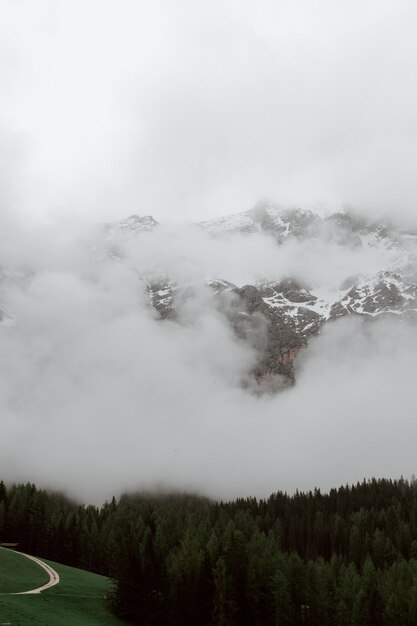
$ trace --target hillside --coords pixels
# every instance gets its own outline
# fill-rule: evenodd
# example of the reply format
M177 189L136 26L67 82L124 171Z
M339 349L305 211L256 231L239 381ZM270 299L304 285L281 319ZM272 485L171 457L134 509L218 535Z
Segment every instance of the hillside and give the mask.
M220 502L184 493L132 493L99 508L72 503L58 494L48 494L28 485L15 486L5 492L6 531L0 531L0 537L13 537L27 553L47 553L35 547L47 541L46 551L53 558L112 574L115 580L113 607L116 614L140 626L235 626L299 626L304 623L310 626L415 626L417 622L417 480L401 480L378 479L332 489L327 493L318 490L288 494L278 490L265 500L249 497ZM106 578L48 561L61 578L61 583L38 596L0 596L0 623L52 626L123 624L110 615L103 600L109 588ZM19 503L20 519L14 514Z
M23 555L13 551L2 548L0 550L0 594L22 593L45 584L49 578L46 572L35 563L27 558Z
M38 625L47 626L71 626L78 624L83 626L120 625L125 623L112 615L103 600L110 589L108 578L78 569L47 561L59 574L61 581L58 585L40 594L28 595L11 595L18 592L26 591L46 582L48 578L45 572L34 563L20 554L2 549L0 555L0 622L20 626Z

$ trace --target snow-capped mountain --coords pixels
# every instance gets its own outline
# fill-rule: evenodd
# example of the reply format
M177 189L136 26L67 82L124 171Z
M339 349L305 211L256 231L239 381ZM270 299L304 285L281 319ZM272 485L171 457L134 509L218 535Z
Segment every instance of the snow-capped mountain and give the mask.
M127 232L132 231L139 232L150 231L157 227L158 223L153 217L148 215L146 216L131 215L117 223L111 223L105 225L108 231L125 231Z
M212 237L250 236L261 233L271 237L281 246L293 238L300 242L315 239L334 242L348 251L363 250L378 251L383 259L383 268L371 275L359 275L329 289L301 283L299 279L289 276L275 282L259 281L252 285L236 285L228 280L227 270L223 276L208 281L214 297L220 300L226 296L234 298L234 314L229 316L236 333L246 340L253 335L260 316L265 324L265 337L255 375L259 381L267 380L270 388L279 387L283 384L273 378L277 376L289 381L293 380L293 361L310 337L318 333L325 323L345 315L356 314L370 319L383 315L404 315L417 317L417 302L416 261L413 245L417 240L415 234L398 232L388 221L370 221L347 211L322 215L300 208L282 209L270 203L263 203L246 212L199 223L200 227ZM175 293L179 287L165 279L162 283L149 286L150 300L163 318L175 315Z
M201 286L239 339L251 345L258 353L257 364L244 383L256 380L258 388L271 390L280 388L294 381L294 359L312 336L317 335L326 323L347 315L359 315L371 320L382 315L401 316L417 319L417 235L412 232L401 232L386 220L372 221L347 211L324 215L300 208L282 208L270 203L261 203L249 211L196 224L211 238L219 238L227 247L229 239L263 235L268 238L269 245L281 247L295 242L299 250L314 243L315 249L328 244L343 252L345 259L361 250L376 259L369 273L369 266L344 279L341 284L311 284L297 272L297 276L277 271L276 278L257 279L248 284L233 282L226 266L221 275L207 279L204 285L184 284L170 276L169 268L164 272L147 275L141 266L133 266L140 284L157 319L176 322L180 306ZM163 228L153 217L133 215L117 223L105 224L91 248L94 257L116 263L126 259L128 263L133 263L126 250L141 246L145 240L149 248L153 249L153 239ZM0 326L5 329L16 324L12 310L10 314L0 308ZM3 275L0 282L7 280Z
M99 248L104 256L108 256L116 260L120 260L124 255L123 249L126 241L142 233L150 233L160 225L153 217L148 215L143 216L131 215L130 216L118 222L104 223L101 228L102 240L98 242Z
M148 231L153 230L159 223L150 215L144 215L141 217L138 215L131 215L120 222L116 225L120 230L131 231Z
M289 236L300 236L314 232L320 220L318 216L311 211L298 208L283 209L271 203L259 203L256 207L246 212L227 216L200 223L199 225L207 232L212 235L217 236L240 233L248 233L265 232L274 236L278 242L282 242Z
M354 249L359 247L380 249L393 265L402 266L409 262L410 256L408 243L417 243L417 234L400 232L387 220L376 221L368 220L348 210L331 213L319 214L311 210L300 208L281 208L277 205L270 203L259 203L256 207L246 212L223 217L204 222L199 222L199 226L212 236L221 237L243 234L263 233L273 237L277 243L281 244L293 238L300 241L313 238L320 238L325 241L332 241L338 244Z

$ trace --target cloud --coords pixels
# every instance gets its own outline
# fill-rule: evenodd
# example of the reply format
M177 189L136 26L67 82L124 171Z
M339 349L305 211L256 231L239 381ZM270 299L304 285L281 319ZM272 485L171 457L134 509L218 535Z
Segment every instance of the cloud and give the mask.
M0 120L11 131L26 139L27 167L18 186L23 200L18 205L44 216L71 213L101 220L136 212L151 213L163 220L196 219L251 207L262 196L287 203L323 203L332 207L347 203L372 212L383 211L415 221L417 102L414 74L416 45L412 30L417 13L413 0L353 1L346 7L328 0L313 4L308 0L293 2L216 0L207 7L189 0L147 2L96 0L66 2L45 0L34 3L6 1L1 24L0 76L5 87L0 106ZM14 142L3 150L13 158Z
M395 249L388 251L380 247L364 246L348 247L338 243L330 230L325 237L321 233L302 240L290 237L284 244L278 246L273 238L260 234L243 235L235 234L221 237L211 238L199 228L180 224L160 227L157 231L141 237L140 246L134 236L126 246L129 261L147 276L157 276L166 275L179 282L202 281L212 278L224 278L240 286L263 280L277 281L289 275L312 287L325 287L337 290L345 280L359 274L371 275L381 270L391 268L392 262L398 253Z
M159 486L197 490L219 498L253 494L262 496L278 489L327 487L376 475L411 475L415 469L414 373L417 363L417 327L399 319L368 322L352 318L330 323L299 357L296 387L274 396L255 396L240 387L241 376L253 366L255 355L251 347L238 341L202 282L208 274L226 268L235 278L248 279L268 268L278 279L301 254L301 247L276 247L264 236L217 241L195 229L174 227L140 235L126 247L125 256L117 262L104 257L99 248L90 248L95 235L75 237L75 231L54 231L50 228L34 230L25 247L16 239L7 258L3 248L2 271L32 266L32 273L0 282L0 302L17 317L17 327L1 330L0 401L2 432L0 447L0 474L4 480L31 480L48 487L61 488L85 500L98 503L121 490ZM192 287L179 311L179 321L160 321L150 307L137 270L146 271L165 271ZM313 243L295 267L309 268L316 281L330 262ZM327 282L352 270L352 254L332 247L326 250L335 257L336 274L324 273ZM370 259L361 257L362 269Z
M413 0L353 1L346 7L334 2L219 0L206 4L192 2L91 0L20 2L5 0L0 27L0 304L18 320L15 329L0 329L0 410L1 416L0 475L8 480L34 480L97 502L121 489L160 485L201 490L215 496L264 495L276 489L327 487L366 476L412 474L414 461L413 380L417 353L415 325L402 320L379 320L371 324L350 318L329 325L300 356L296 387L274 397L256 397L241 389L239 382L255 361L254 350L238 341L204 285L208 278L223 277L239 285L294 276L319 289L337 289L348 277L389 268L379 249L345 249L330 238L289 242L279 247L262 235L212 239L195 227L180 224L251 207L262 196L287 204L320 205L332 209L346 203L372 214L386 213L402 225L416 225L416 175L417 91L414 80L417 45L412 31L417 13ZM110 260L95 223L150 212L166 226L125 243L119 261ZM167 276L188 288L176 322L161 322L149 307L141 277Z

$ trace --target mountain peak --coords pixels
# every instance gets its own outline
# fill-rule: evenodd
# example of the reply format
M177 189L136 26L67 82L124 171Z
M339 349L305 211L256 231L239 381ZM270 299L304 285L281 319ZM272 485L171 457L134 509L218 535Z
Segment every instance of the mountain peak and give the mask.
M160 224L150 215L140 216L133 214L119 222L119 229L127 231L150 231L154 228Z

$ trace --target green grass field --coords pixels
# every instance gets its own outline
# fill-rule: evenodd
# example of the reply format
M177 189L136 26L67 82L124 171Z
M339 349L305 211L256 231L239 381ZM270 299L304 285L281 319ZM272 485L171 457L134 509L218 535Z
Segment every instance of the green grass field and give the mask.
M37 587L48 581L49 577L40 567L17 553L0 549L0 593L6 595L0 595L0 625L21 626L121 626L126 623L113 616L103 599L109 590L109 581L105 577L44 560L58 572L61 583L37 595L7 595L12 592L23 591Z
M4 549L0 549L0 594L26 591L40 586L48 582L49 578L47 573L35 563L24 556L9 550Z

